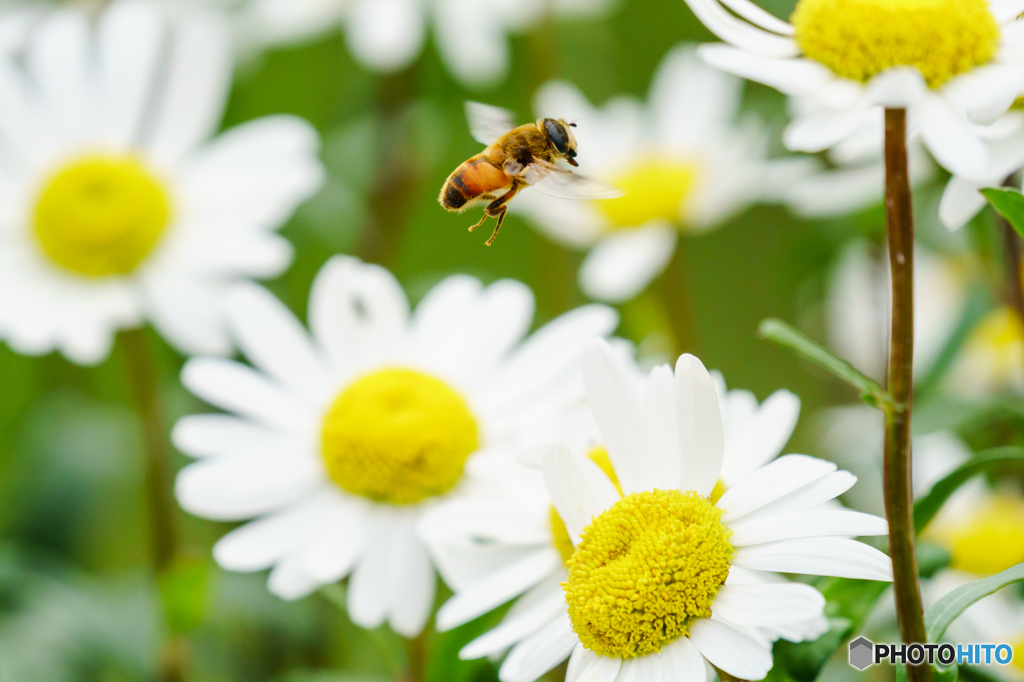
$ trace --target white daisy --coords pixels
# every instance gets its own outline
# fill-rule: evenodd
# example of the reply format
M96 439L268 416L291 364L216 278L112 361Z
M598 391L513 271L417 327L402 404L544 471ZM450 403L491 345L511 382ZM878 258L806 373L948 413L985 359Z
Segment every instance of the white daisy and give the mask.
M888 335L889 306L888 261L884 248L860 240L845 246L832 269L827 284L826 318L828 343L838 355L869 376L880 380L884 375L887 361L886 346ZM951 260L919 246L915 250L915 375L923 376L936 360L957 326L965 300L965 284L960 268Z
M469 519L447 536L449 543L460 534L468 541L444 545L464 551L459 578L468 582L439 613L439 626L454 626L523 593L499 626L468 645L460 655L467 658L496 653L513 646L499 673L503 682L530 682L569 656L568 679L618 680L705 679L705 660L743 679L761 679L771 666L770 643L777 638L814 639L827 629L821 595L811 587L782 580L774 571L891 579L886 555L841 536L885 534L885 520L866 515L820 508L856 480L829 463L798 455L785 456L745 477L741 472L776 455L792 429L798 406L791 394L778 393L758 408L747 395L737 394L730 421L732 438L725 436L714 381L693 356L681 357L675 375L666 365L653 370L640 396L630 368L603 344L587 353L584 372L601 442L607 447L587 457L580 446L556 448L543 463L548 495L539 490L537 474L524 469L513 493L515 502L448 509L448 519ZM606 560L625 523L642 530L613 565ZM666 571L703 576L653 588L640 575L657 575ZM726 470L725 457L739 477L714 505L708 498ZM479 559L494 548L504 561L503 568L488 570ZM763 451L749 460L737 455L744 444ZM662 536L659 524L679 524L679 532ZM627 599L633 606L619 614L612 605ZM440 515L430 536L443 537Z
M231 283L254 277L274 277L287 268L293 256L290 244L275 233L301 201L317 190L324 174L317 158L318 136L309 124L292 117L271 117L243 124L213 140L231 82L230 46L222 24L205 12L171 25L150 2L120 0L111 4L92 28L84 14L71 8L49 14L30 35L21 64L0 55L0 146L0 333L18 353L39 354L58 349L74 362L95 363L107 356L115 331L148 321L184 353L226 353L232 348L223 324L222 299Z
M535 25L549 13L560 18L580 18L602 14L612 6L614 0L190 0L195 3L220 5L229 9L243 43L253 46L271 46L300 42L343 27L351 53L366 67L380 71L394 71L406 67L418 57L425 45L428 24L433 24L435 41L444 63L462 83L472 86L490 86L507 75L511 62L509 37Z
M980 130L989 153L989 162L983 173L975 175L954 175L947 184L940 203L939 212L940 219L951 230L959 229L981 211L988 202L979 189L1002 186L1007 178L1024 168L1024 111L1014 110L1010 111L994 124ZM1018 190L1021 184L1018 178Z
M510 208L526 215L552 239L576 248L591 249L579 273L580 286L591 298L619 303L634 297L665 269L672 257L679 232L710 230L757 201L780 201L789 183L809 170L809 159L766 160L768 137L764 126L752 116L737 120L742 82L699 63L690 47L680 46L667 54L655 76L647 104L621 97L595 109L574 86L559 82L545 84L536 95L537 114L581 121L574 133L578 141L580 172L625 192L622 198L597 201L572 201L527 191Z
M447 630L474 619L513 598L517 600L499 626L465 646L459 655L465 659L496 655L512 647L502 679L527 679L527 672L520 677L506 677L520 659L551 628L564 628L569 619L561 584L569 578L566 563L573 554L572 541L553 507L540 469L508 461L491 461L491 470L478 472L488 483L470 495L441 504L426 516L419 526L446 582L457 592L438 612L437 628ZM724 425L724 456L717 494L778 456L794 430L800 407L799 398L781 389L759 405L752 393L741 390L726 391L721 375L713 373ZM561 439L573 452L589 456L614 482L618 482L590 410L580 409L562 421ZM816 638L829 628L826 620L819 616L778 629L760 628L763 635L774 641L780 637L796 641ZM646 378L626 355L623 360L639 390Z
M255 571L271 568L269 590L285 599L296 599L350 574L348 608L354 622L370 629L385 622L408 637L421 631L433 603L435 580L430 558L413 530L420 515L445 495L472 488L477 469L505 456L529 435L531 424L559 414L583 394L577 359L586 341L610 332L617 323L614 311L594 304L565 314L524 340L533 316L533 296L524 285L506 280L484 287L474 278L454 275L437 285L410 316L409 305L396 280L385 269L338 256L322 269L311 290L309 312L310 336L280 302L257 285L241 286L231 297L227 310L233 335L254 368L225 359L193 359L181 375L191 392L231 414L190 416L178 422L173 434L175 445L200 460L181 471L175 489L182 507L199 516L219 520L255 520L223 537L214 548L214 559L228 570Z
M686 0L696 16L729 45L704 46L700 52L707 61L730 72L773 86L785 93L806 99L808 104L787 129L784 142L793 150L818 152L840 143L868 122L879 124L883 107L907 108L912 130L918 131L925 145L940 164L954 172L972 175L984 173L991 159L973 123L989 124L1005 112L1024 89L1024 23L1017 20L1021 8L1019 0L799 0L789 23L779 20L748 0Z

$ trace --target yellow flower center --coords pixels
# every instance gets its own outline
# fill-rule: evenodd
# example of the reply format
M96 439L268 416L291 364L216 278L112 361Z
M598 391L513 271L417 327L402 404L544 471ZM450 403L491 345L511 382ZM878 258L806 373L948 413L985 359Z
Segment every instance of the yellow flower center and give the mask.
M76 274L96 278L131 273L145 260L163 235L170 219L171 207L165 187L134 157L92 156L80 159L62 168L47 181L37 201L34 217L35 234L42 249L53 262Z
M806 56L824 65L841 77L863 82L888 69L902 66L917 67L931 88L938 88L954 77L991 61L997 53L1001 36L1000 27L989 9L987 0L799 0L791 18L797 43Z
M997 496L976 514L962 523L953 526L946 534L945 543L952 555L952 567L981 576L989 576L1024 562L1024 500L1006 496Z
M984 358L994 378L1005 379L1011 375L1015 369L1024 365L1024 326L1016 312L1007 307L991 311L975 328L965 347L965 355Z
M384 369L359 378L342 392L325 416L322 426L322 456L332 480L345 491L377 501L400 505L413 504L450 490L460 479L467 458L479 447L478 424L463 398L441 380L416 371L404 369Z
M1011 665L1020 670L1024 671L1024 638L1021 638L1012 645L1012 650L1013 654L1012 658Z
M732 531L722 522L722 511L696 492L656 491L629 494L591 522L583 531L581 541L569 562L569 578L564 584L571 624L585 647L599 655L626 659L658 652L665 644L688 634L690 621L711 616L711 602L728 575L734 550L729 540Z
M552 532L553 544L567 564L574 552L574 546L564 523L553 506L549 509L549 522ZM588 457L597 464L613 483L618 492L622 496L622 489L606 449L602 447L597 447L588 452Z
M664 220L676 224L680 223L685 202L691 195L698 178L698 170L695 165L670 159L650 158L635 165L616 177L611 178L611 184L625 193L619 198L596 201L599 210L611 221L613 231L639 227L652 220Z

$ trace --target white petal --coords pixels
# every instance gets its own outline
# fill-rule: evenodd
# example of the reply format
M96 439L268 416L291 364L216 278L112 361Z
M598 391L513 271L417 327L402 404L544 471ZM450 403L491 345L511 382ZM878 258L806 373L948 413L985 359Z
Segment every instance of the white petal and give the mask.
M644 290L652 280L662 273L674 254L678 234L672 227L658 223L645 227L614 234L599 241L586 258L579 271L579 282L582 290L590 297L606 302L619 303L632 299Z
M724 435L719 403L714 382L701 361L694 356L687 354L677 360L675 375L675 398L678 422L681 464L680 490L694 491L703 496L709 496L720 475L724 450Z
M731 523L754 511L830 474L838 469L834 463L802 455L788 455L778 459L737 482L722 497L716 505L727 511L724 518Z
M320 583L329 584L339 580L350 572L353 566L362 554L368 539L368 532L367 510L360 500L338 494L332 490L330 507L321 514L316 535L306 548L302 556L302 567L305 572Z
M349 11L347 22L347 37L350 49L363 64L371 68L386 71L395 71L411 62L421 49L425 35L425 18L419 3L414 0L356 0Z
M646 473L649 483L644 486L644 490L652 490L681 480L683 464L679 456L680 449L675 398L675 379L671 368L667 365L661 365L653 369L648 377L644 393L644 414L649 435L651 455L648 459L650 465Z
M772 514L753 514L730 524L733 534L730 542L737 547L795 538L821 536L836 536L857 537L883 535L888 535L888 525L885 519L872 515L859 512L843 510L813 510Z
M176 448L193 457L205 457L217 455L240 455L252 452L268 454L287 446L286 441L282 436L267 428L230 415L218 414L199 414L184 417L177 422L172 430L171 439Z
M439 50L446 64L460 81L472 86L481 86L492 84L507 72L510 56L506 26L502 17L495 12L493 6L476 0L446 0L437 4L435 26Z
M173 163L213 134L219 125L229 92L232 73L232 53L228 25L213 13L195 12L177 33L172 48L167 79L149 146L149 153L161 164Z
M615 682L623 661L618 658L606 658L593 655L586 657L589 659L587 665L577 679L577 682ZM507 681L502 678L502 682L513 682Z
M806 59L777 58L767 57L721 44L701 45L698 51L699 56L709 64L735 75L768 85L786 94L796 96L813 94L817 90L836 78L827 68L816 62Z
M757 516L789 511L797 511L811 509L831 500L841 495L853 487L857 480L856 476L846 471L836 471L779 499L763 507L757 511Z
M564 446L554 446L546 457L543 468L546 482L553 504L575 545L583 528L590 524L592 518L600 514L619 500L619 495L614 486L601 469L590 459L580 454L572 453Z
M251 368L233 361L215 358L197 358L187 362L182 372L182 382L192 393L213 405L254 419L260 422L289 429L298 429L312 426L312 416L291 397Z
M414 523L408 520L400 537L394 542L391 560L391 565L394 572L390 588L389 623L394 631L408 638L416 637L423 629L430 616L434 601L436 586L436 576L427 551L414 532Z
M847 538L825 537L787 540L741 548L737 552L732 563L742 568L775 572L830 576L883 581L892 581L892 567L889 557L868 545Z
M576 682L589 664L591 658L598 658L586 649L580 642L574 648L569 660L566 672L565 682Z
M545 548L511 564L458 592L441 607L437 614L437 626L440 631L445 631L474 619L490 611L531 588L559 567L562 563L561 556L551 548Z
M224 320L223 299L226 292L226 284L197 277L191 273L161 271L142 273L148 316L162 336L187 355L213 355L224 356L230 354L232 345ZM290 262L290 254L285 263Z
M978 176L984 173L989 157L984 145L962 114L955 112L941 96L933 94L925 99L917 109L917 120L924 143L935 158L942 166L956 174L971 176Z
M920 101L929 91L918 68L889 68L871 79L867 86L866 95L868 100L873 103L885 107L910 109Z
M352 622L366 629L374 629L383 624L387 614L389 599L389 586L391 529L387 523L378 518L372 518L369 530L369 540L363 555L349 579L347 595L348 612Z
M864 122L869 113L869 108L865 101L857 105L836 109L829 109L797 117L784 131L784 144L789 150L815 153L831 148L854 133Z
M687 0L687 4L702 23L723 40L737 47L767 56L776 57L795 57L800 51L793 39L778 36L755 27L735 17L718 4L718 0Z
M690 625L689 639L709 662L724 671L739 678L749 680L759 680L764 678L773 665L772 655L753 639L723 623L708 619L702 619Z
M941 199L939 209L939 216L945 226L951 230L957 230L967 223L985 207L987 200L981 193L977 184L959 176L953 176L946 186Z
M223 521L248 519L280 508L301 499L316 489L323 482L322 464L313 456L290 455L265 456L216 457L200 460L184 468L177 476L175 493L180 504L186 511L204 518Z
M660 653L655 653L628 659L623 662L620 672L617 678L617 682L661 682L666 677ZM674 682L674 678L669 677L667 682Z
M652 489L652 484L665 484L650 477L656 470L649 461L652 454L645 426L645 417L633 380L624 364L606 341L593 341L583 357L582 368L587 391L587 399L623 492L627 494Z
M26 65L30 70L41 95L47 102L46 111L52 111L64 133L77 137L83 124L87 122L86 100L87 70L90 65L91 49L88 21L83 13L72 10L62 10L54 13L41 22L34 32L25 56ZM3 20L8 21L10 17L5 15Z
M391 354L404 336L409 314L408 302L403 291L394 276L379 266L364 264L354 257L335 256L322 267L313 284L310 296L310 326L322 350L331 358L335 365L353 371L360 367L374 364Z
M564 572L553 579L549 579L518 600L510 611L498 626L470 642L460 651L459 656L464 660L470 660L500 653L517 642L539 631L556 618L567 618L564 593L557 581L564 579Z
M249 283L237 285L230 293L227 308L228 317L242 351L253 364L291 390L294 394L306 398L311 406L320 407L332 388L304 328L287 307L263 287Z
M288 509L253 521L232 531L219 540L213 547L213 556L219 565L228 570L245 572L262 570L270 567L293 549L299 546L315 531L327 504L325 495L320 495L308 501L303 501Z
M704 659L699 651L688 637L680 637L662 649L661 654L664 661L666 681L677 682L706 682L708 678Z
M294 601L307 596L318 588L319 584L303 571L298 558L289 558L273 568L268 579L268 588L271 593L287 601Z
M748 21L768 31L785 36L793 36L795 32L792 25L779 19L748 0L721 0L723 4Z
M567 658L579 641L572 629L568 618L560 618L553 621L545 628L514 647L500 669L499 676L502 682L532 682ZM581 679L586 679L585 673Z
M779 455L791 436L799 418L800 408L800 399L789 391L781 390L769 396L737 430L730 425L726 430L725 452L723 460L722 479L728 487L767 463Z
M738 625L746 626L769 627L780 624L794 623L820 617L824 609L825 599L814 587L800 583L783 583L779 584L744 585L724 585L715 596L712 607L714 613Z

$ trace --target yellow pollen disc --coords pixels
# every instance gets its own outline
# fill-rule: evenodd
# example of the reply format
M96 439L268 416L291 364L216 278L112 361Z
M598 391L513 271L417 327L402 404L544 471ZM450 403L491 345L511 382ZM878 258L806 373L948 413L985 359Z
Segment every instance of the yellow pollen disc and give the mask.
M574 552L574 547L564 523L553 506L549 509L549 522L552 532L554 546L560 553L564 561L568 562ZM622 490L606 449L602 447L597 447L588 452L588 457L597 464L610 479L621 496Z
M1001 35L999 25L989 9L987 0L799 0L791 18L796 40L804 55L824 65L841 77L863 82L888 69L902 66L917 67L931 88L938 88L954 77L991 61L998 51Z
M1013 657L1012 655L1011 665L1024 672L1024 637L1016 641L1012 646Z
M734 550L730 542L731 532L722 521L722 511L696 492L654 491L628 495L597 517L583 531L581 541L569 562L569 580L563 584L573 629L585 647L599 655L624 659L659 652L664 645L688 633L691 620L710 616L712 601L728 575Z
M145 260L162 236L169 222L171 210L169 198L162 184L137 160L131 157L95 156L81 159L62 168L48 180L38 198L34 216L34 230L40 246L53 262L76 274L97 278L131 273Z
M965 355L985 358L993 376L1005 379L1024 363L1024 326L1016 312L1007 307L991 311L975 328L965 346Z
M658 219L680 224L685 201L690 197L698 178L698 171L694 165L667 159L652 158L639 163L618 176L611 178L611 184L625 193L622 197L595 202L599 209L610 221L614 230L640 227L650 221Z
M1006 496L997 496L971 518L965 519L945 533L945 542L952 555L952 567L981 576L989 576L1024 562L1024 500Z
M332 480L345 491L377 501L399 505L416 503L449 490L460 480L467 457L479 447L478 424L463 398L441 380L416 371L404 369L384 369L362 377L347 387L336 400L324 418L322 428L322 456Z

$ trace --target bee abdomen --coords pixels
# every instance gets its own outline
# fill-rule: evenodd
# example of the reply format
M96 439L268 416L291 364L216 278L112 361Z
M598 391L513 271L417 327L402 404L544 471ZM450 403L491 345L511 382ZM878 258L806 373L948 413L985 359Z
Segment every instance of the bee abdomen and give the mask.
M472 193L468 192L461 172L455 172L446 183L441 198L441 202L444 207L450 210L458 210L464 207L474 197Z

